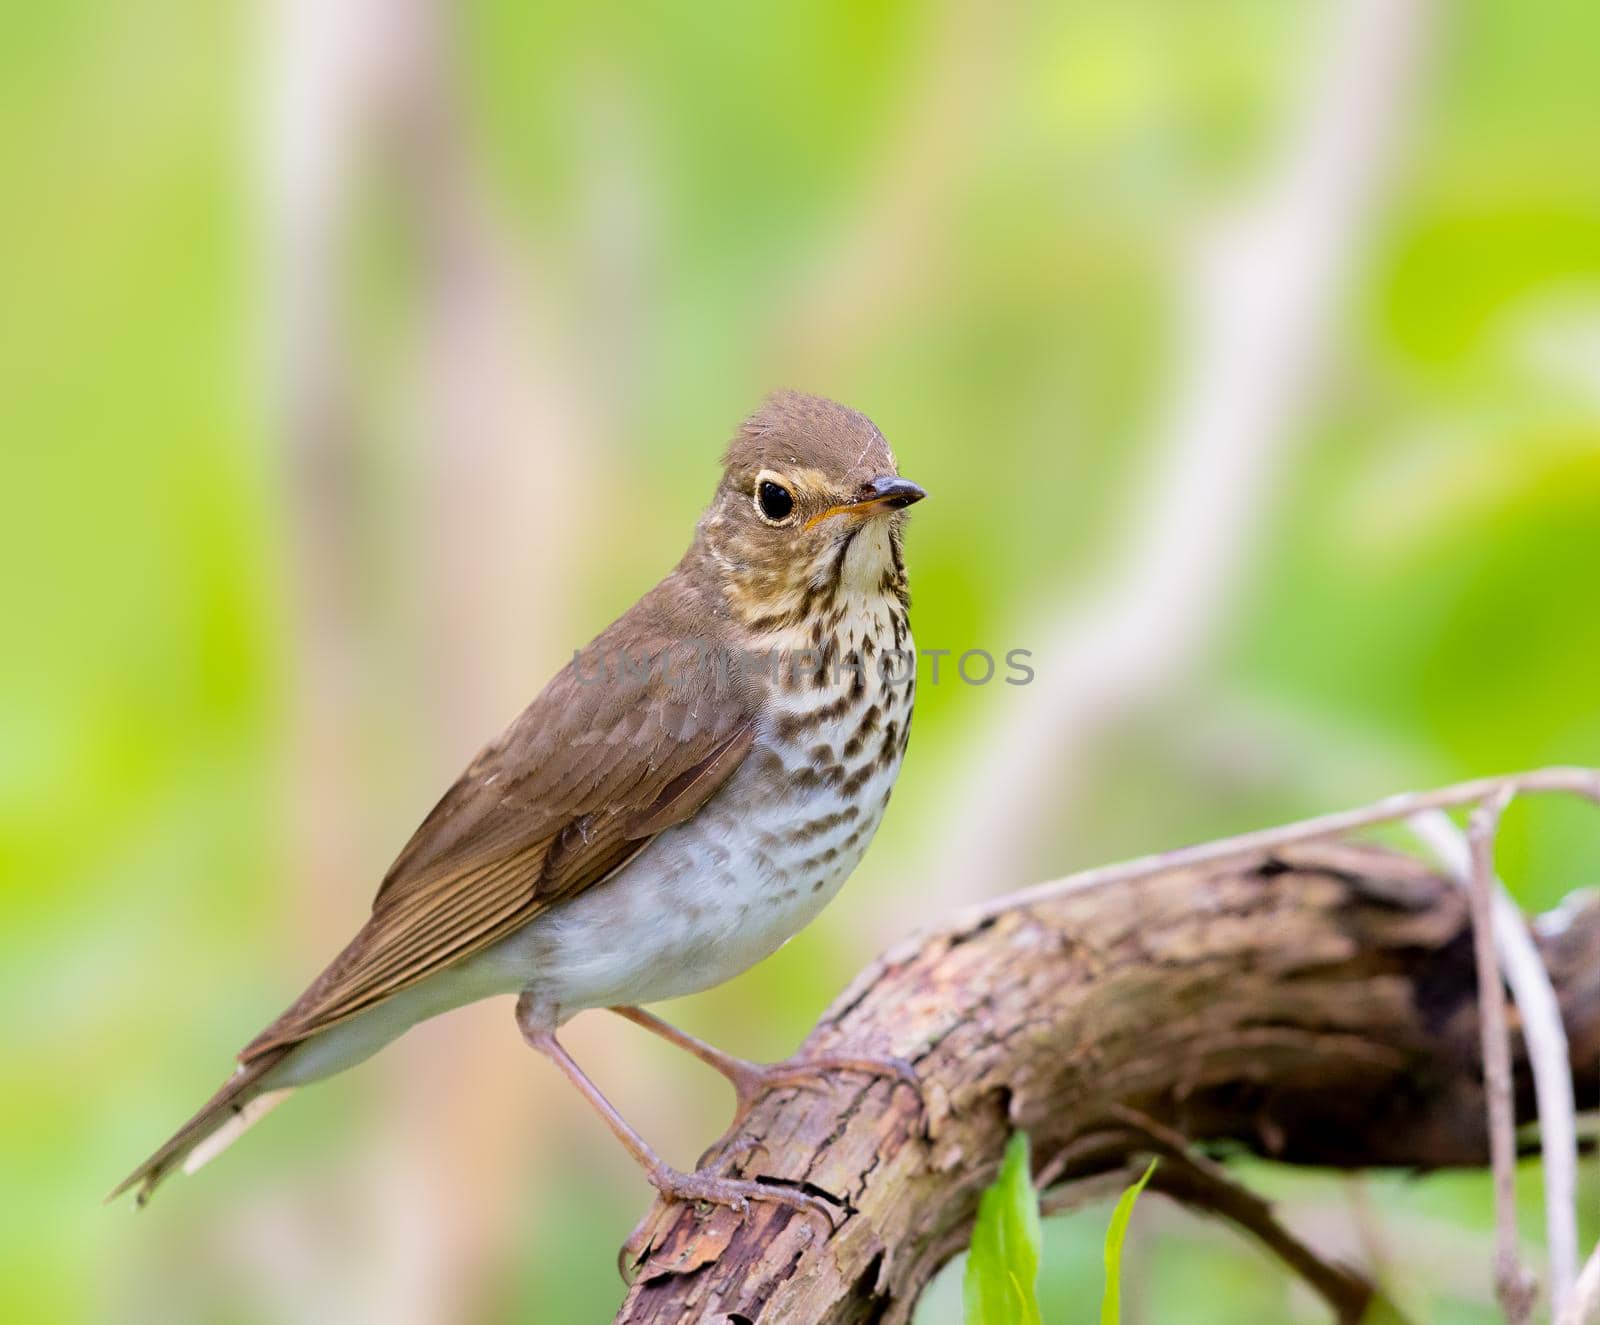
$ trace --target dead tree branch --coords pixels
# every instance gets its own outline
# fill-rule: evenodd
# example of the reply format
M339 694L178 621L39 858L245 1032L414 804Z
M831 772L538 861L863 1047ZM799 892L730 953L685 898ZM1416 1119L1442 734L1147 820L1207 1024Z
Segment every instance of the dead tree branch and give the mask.
M1262 848L1220 859L1186 859L1117 879L1117 886L1041 888L981 909L885 954L843 994L807 1041L810 1053L887 1052L914 1062L923 1088L840 1075L821 1092L777 1089L758 1104L742 1130L756 1142L733 1167L825 1195L839 1210L832 1237L775 1205L737 1213L656 1207L646 1219L649 1249L617 1321L904 1322L928 1279L967 1242L981 1191L993 1178L1011 1130L1029 1130L1051 1208L1097 1192L1138 1156L1186 1142L1191 1155L1243 1149L1288 1163L1342 1168L1484 1166L1489 1156L1470 906L1464 891L1412 858L1374 847L1324 842ZM1573 1081L1581 1108L1600 1105L1600 894L1578 895L1535 933L1570 1036ZM1346 1317L1366 1287L1263 1219L1264 1207L1222 1199L1210 1180L1198 1207L1237 1222L1322 1280ZM1530 1119L1535 1095L1515 1009L1509 1013L1515 1110Z

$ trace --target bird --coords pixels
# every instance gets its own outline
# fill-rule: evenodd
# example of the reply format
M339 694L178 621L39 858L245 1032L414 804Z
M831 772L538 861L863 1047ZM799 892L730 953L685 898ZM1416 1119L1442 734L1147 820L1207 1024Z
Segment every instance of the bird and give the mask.
M557 1066L608 1125L663 1198L745 1209L756 1199L817 1215L819 1198L794 1186L669 1166L620 1115L559 1042L557 1031L579 1011L607 1008L689 1052L729 1078L737 1097L734 1131L763 1091L833 1071L860 1071L917 1084L912 1066L868 1053L750 1064L684 1033L642 1007L722 984L773 953L821 912L858 865L882 820L906 752L917 682L903 544L904 511L927 494L902 476L884 434L863 414L824 398L786 390L768 396L728 443L717 487L679 564L569 662L497 739L485 746L424 819L383 877L366 923L294 1003L241 1050L236 1069L209 1101L107 1197L136 1189L139 1206L174 1169L195 1172L294 1091L357 1065L418 1022L479 999L515 993L520 1036Z

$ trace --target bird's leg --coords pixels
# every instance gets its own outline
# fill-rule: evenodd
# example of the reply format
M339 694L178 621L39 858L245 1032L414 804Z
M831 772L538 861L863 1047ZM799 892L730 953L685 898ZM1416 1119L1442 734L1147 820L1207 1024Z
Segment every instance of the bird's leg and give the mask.
M880 1077L892 1077L921 1090L912 1064L900 1058L853 1055L796 1057L774 1064L751 1063L728 1054L679 1029L637 1006L618 1006L610 1010L683 1049L727 1078L736 1091L737 1105L730 1131L740 1127L760 1097L768 1090L784 1085L816 1090L821 1089L818 1078L832 1071L852 1071Z
M801 1191L755 1181L722 1177L704 1173L684 1173L669 1166L617 1111L559 1043L546 1024L534 1018L527 995L518 1001L518 1024L527 1043L554 1062L602 1118L646 1174L648 1180L667 1201L705 1202L729 1207L742 1213L753 1200L773 1202L821 1220L828 1234L835 1228L829 1208L821 1199Z

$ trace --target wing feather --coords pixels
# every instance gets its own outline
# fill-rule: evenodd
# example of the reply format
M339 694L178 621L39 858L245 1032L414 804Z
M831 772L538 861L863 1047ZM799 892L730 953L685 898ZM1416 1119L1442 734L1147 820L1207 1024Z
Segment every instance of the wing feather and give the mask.
M425 819L385 876L364 927L291 1007L239 1055L245 1064L316 1034L506 937L551 905L604 881L662 830L691 816L732 775L752 746L759 695L698 668L670 678L666 667L597 684L567 666L497 741L484 749ZM616 646L616 635L664 648L690 635L678 627L687 591L670 576L590 648Z

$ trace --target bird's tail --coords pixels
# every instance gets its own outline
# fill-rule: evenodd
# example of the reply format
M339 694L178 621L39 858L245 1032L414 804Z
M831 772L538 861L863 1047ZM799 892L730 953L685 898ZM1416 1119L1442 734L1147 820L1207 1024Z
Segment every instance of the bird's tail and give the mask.
M268 1089L263 1080L290 1050L288 1046L240 1066L218 1091L181 1129L109 1194L108 1202L137 1186L137 1204L144 1205L157 1185L178 1166L190 1174L219 1154L291 1092L292 1088Z

